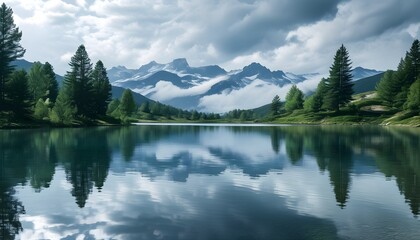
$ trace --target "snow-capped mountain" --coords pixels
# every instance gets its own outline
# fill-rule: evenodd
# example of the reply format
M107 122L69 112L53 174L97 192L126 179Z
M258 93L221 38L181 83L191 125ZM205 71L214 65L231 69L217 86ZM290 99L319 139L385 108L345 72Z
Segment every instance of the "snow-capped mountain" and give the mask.
M165 64L160 64L154 61L142 66L136 70L126 68L122 66L114 67L108 70L108 76L111 82L120 81L128 81L145 79L155 73L164 71L175 74L181 77L185 76L192 75L199 77L217 77L215 76L226 74L225 70L216 65L212 66L196 67L190 67L186 59L183 58L173 60L171 63Z
M258 63L253 63L241 69L228 72L217 65L198 67L191 67L183 57L166 64L161 64L153 61L136 69L128 69L121 66L112 68L108 71L108 75L113 85L131 89L153 100L181 108L213 112L224 112L235 109L250 109L269 103L275 95L279 95L281 99L285 98L286 93L293 84L297 84L299 88L305 92L313 91L322 76L318 73L299 75L278 70L273 71ZM354 69L355 78L374 75L377 71L360 68Z

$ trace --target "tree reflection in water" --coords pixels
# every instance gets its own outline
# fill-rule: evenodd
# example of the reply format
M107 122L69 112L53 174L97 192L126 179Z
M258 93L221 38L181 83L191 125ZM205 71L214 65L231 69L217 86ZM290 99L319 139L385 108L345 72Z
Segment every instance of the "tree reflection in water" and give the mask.
M287 161L292 165L299 165L309 159L314 159L321 173L328 173L337 204L341 208L345 208L351 197L352 178L356 172L367 164L366 157L373 157L376 169L384 174L385 178L395 178L399 190L404 196L414 216L418 216L420 211L420 160L417 155L420 144L420 132L416 129L385 128L375 127L307 126L272 127L208 127L186 126L143 126L139 127L110 127L79 129L23 130L0 130L0 226L2 239L12 239L23 229L18 217L26 213L23 205L15 195L15 187L21 185L30 185L37 193L49 188L57 167L64 169L67 181L72 185L71 192L79 208L84 208L95 186L100 192L106 183L113 159L121 158L126 163L137 167L132 169L152 178L159 175L167 175L171 181L186 182L191 174L219 175L230 168L240 169L244 174L257 178L267 174L271 171L280 171L287 166ZM246 146L248 138L265 139L271 146L274 159L258 159L261 155L249 156L246 149L258 146ZM143 147L166 142L179 144L178 149L164 161L157 158L156 154L149 154L135 150ZM209 157L197 157L185 146L191 146L208 151ZM205 136L220 138L209 144ZM229 139L235 143L226 144ZM288 156L283 159L278 156Z

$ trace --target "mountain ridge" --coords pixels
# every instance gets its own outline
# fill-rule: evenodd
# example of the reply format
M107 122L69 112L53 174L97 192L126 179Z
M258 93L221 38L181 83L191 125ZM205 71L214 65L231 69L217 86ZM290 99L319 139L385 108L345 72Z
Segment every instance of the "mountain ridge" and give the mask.
M216 65L196 67L191 67L185 58L178 58L167 64L163 64L152 61L135 69L129 69L124 66L113 67L107 71L112 85L113 98L121 98L122 89L129 88L136 94L135 99L138 104L148 101L158 101L176 107L189 110L196 110L208 112L227 112L234 109L250 109L257 108L271 101L274 96L279 95L283 100L291 84L297 84L306 94L314 90L321 77L319 73L302 74L298 75L280 70L273 71L259 63L253 62L237 70L227 71ZM384 72L371 69L357 67L353 70L355 86L364 86L356 92L366 89L371 90L378 78L367 85L363 82L358 82L365 76L371 77ZM21 58L14 63L20 68L29 71L32 63ZM57 79L61 85L64 76L57 75Z
M359 67L355 67L352 71L353 77L353 81L357 81L357 80L365 78L376 75L383 73L385 71L380 71L372 69L365 68L358 66Z
M276 94L284 99L288 89L291 85L296 84L307 92L314 90L321 77L319 73L297 74L280 70L271 70L257 62L252 62L241 69L228 71L217 65L191 67L186 58L178 58L168 63L163 64L152 61L135 69L129 69L120 66L111 68L108 72L112 85L129 88L151 99L176 107L191 110L196 110L210 112L226 112L237 108L248 109L258 107L271 100ZM363 78L383 73L376 70L356 67L353 72L355 82ZM311 83L310 87L305 86Z

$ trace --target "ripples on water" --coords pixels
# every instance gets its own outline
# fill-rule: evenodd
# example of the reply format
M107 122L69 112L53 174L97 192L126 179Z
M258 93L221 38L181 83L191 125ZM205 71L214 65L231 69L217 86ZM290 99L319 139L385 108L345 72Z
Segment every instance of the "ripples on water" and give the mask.
M418 152L420 145L420 130L404 128L317 126L219 126L197 125L183 126L142 125L130 127L36 130L0 130L0 236L4 239L255 239L420 239L419 216L420 188L420 161Z

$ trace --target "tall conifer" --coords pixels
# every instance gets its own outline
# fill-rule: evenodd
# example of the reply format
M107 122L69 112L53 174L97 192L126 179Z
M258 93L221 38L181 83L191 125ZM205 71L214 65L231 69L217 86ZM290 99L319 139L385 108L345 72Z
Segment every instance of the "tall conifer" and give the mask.
M286 96L285 108L287 112L291 112L297 109L302 109L303 107L303 96L304 96L301 90L295 85L293 85L291 89L289 91Z
M31 96L28 90L28 78L27 73L23 70L13 72L10 76L7 86L8 97L10 108L13 112L15 116L19 118L30 116Z
M20 44L22 33L16 25L15 25L13 17L13 12L11 8L7 7L5 3L3 3L0 8L0 111L5 110L6 108L6 97L7 93L6 86L6 82L8 78L12 72L14 68L11 63L18 58L23 57L25 50Z
M58 83L56 79L56 75L52 66L49 62L46 62L43 66L43 70L47 77L49 83L48 86L48 92L47 97L51 102L55 102L58 95Z
M377 84L376 89L378 96L383 102L383 104L389 107L394 107L396 104L396 97L399 92L401 88L402 87L398 84L397 73L391 70L388 70Z
M272 115L277 115L279 113L281 102L280 103L280 98L277 94L273 99L271 105L271 111Z
M109 103L111 99L111 91L112 89L107 74L106 69L103 64L102 61L98 61L96 64L92 74L94 97L93 101L95 113L102 116L107 114L106 113L107 109Z
M324 100L324 103L327 108L332 110L339 111L340 107L341 106L351 101L353 92L352 85L353 87L352 78L352 74L351 63L347 49L342 45L337 51L334 58L334 62L330 69L330 74L329 78L325 82L327 90Z
M123 93L121 98L121 102L119 106L119 109L121 113L121 116L124 117L131 116L129 115L133 114L136 109L136 104L132 95L132 93L130 89L126 89Z
M93 99L94 99L93 94L94 95L92 80L92 64L84 45L80 45L77 50L75 54L71 59L70 64L71 70L66 73L64 83L66 89L66 93L69 94L69 98L71 102L75 106L77 110L77 114L82 116L91 117L95 115Z

